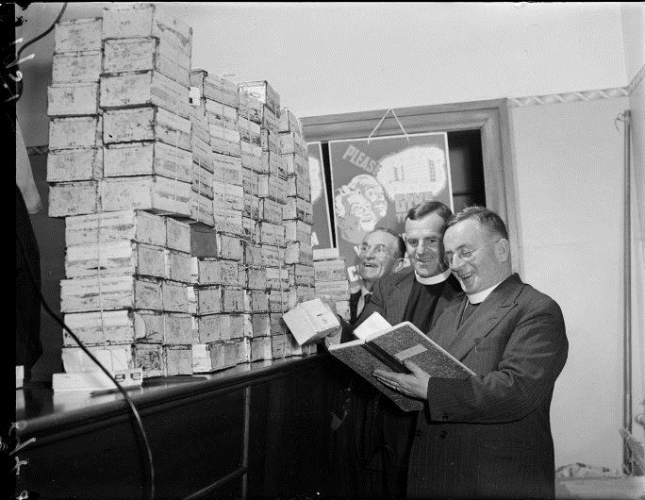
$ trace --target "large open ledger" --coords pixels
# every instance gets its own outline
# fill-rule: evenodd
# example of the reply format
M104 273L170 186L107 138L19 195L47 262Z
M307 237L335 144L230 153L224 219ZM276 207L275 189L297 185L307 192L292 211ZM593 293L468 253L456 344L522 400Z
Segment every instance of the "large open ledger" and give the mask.
M374 332L356 340L329 346L329 353L348 366L389 398L400 408L405 411L423 410L424 402L396 392L380 382L371 374L378 368L403 373L410 373L402 362L409 359L433 377L465 379L476 374L428 337L410 322L403 322L394 326Z

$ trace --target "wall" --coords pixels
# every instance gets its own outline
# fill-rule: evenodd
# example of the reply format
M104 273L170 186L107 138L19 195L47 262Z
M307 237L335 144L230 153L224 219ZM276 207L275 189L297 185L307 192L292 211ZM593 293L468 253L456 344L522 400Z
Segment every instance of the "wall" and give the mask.
M625 59L614 55L623 53L620 3L413 3L408 2L354 3L212 3L170 2L167 7L194 29L193 65L220 74L233 74L233 80L268 80L295 114L300 117L369 110L546 94L626 86ZM26 94L18 105L28 145L46 144L45 86L49 78L54 36L50 35L32 46L37 58L24 65ZM18 31L28 39L45 30L58 14L62 3L34 3L22 15L29 21ZM103 3L69 3L63 18L100 16Z
M621 462L622 445L618 430L622 426L623 288L623 225L623 130L615 125L615 118L629 106L629 99L624 97L596 101L519 107L511 109L519 210L519 224L522 247L525 279L539 289L547 292L562 306L570 345L569 360L558 382L553 403L552 418L558 464L580 461L590 464L618 468ZM638 393L642 395L642 384L637 384Z
M272 4L261 3L169 4L170 8L194 28L193 65L218 74L233 74L233 81L267 79L295 114L302 117L346 112L513 97L534 96L626 87L643 65L643 3L491 3L398 3ZM552 415L558 466L577 461L617 469L621 461L618 429L622 421L621 323L622 319L622 129L613 120L628 107L645 117L642 80L628 96L548 105L522 105L511 109L524 279L555 298L563 307L571 341L571 358L557 386ZM46 88L49 78L54 38L50 35L32 46L36 59L22 65L25 76L25 93L17 107L27 146L47 144ZM61 3L36 3L22 14L28 22L16 32L27 40L48 28L60 9ZM635 368L634 386L642 400L643 287L634 296L637 343L633 349L641 365ZM643 186L643 119L635 124L635 177ZM102 4L70 4L64 18L100 16ZM640 228L634 225L635 238L640 238L639 262L642 285L644 211L640 205Z

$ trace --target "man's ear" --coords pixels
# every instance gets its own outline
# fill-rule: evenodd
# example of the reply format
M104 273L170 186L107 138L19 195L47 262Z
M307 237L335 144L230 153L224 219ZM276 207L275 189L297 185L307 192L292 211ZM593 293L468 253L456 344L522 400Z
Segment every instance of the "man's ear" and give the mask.
M495 246L495 250L497 257L500 262L506 262L510 260L510 242L506 239L500 239Z
M399 258L393 269L393 273L397 273L398 272L403 268L405 264L405 260L403 258Z

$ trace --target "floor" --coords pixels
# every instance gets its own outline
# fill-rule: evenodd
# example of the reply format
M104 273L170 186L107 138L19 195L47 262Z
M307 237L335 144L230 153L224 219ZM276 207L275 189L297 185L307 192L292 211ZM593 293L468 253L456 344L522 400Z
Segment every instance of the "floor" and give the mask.
M597 478L574 478L558 479L556 482L556 498L561 499L587 499L610 500L645 500L645 476L638 477L623 477L611 478L607 477Z

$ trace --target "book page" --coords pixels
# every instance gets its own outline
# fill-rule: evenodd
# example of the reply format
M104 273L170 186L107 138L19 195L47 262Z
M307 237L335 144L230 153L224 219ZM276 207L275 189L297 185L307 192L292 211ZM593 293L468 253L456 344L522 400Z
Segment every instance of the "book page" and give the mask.
M391 328L392 326L384 317L377 312L374 312L353 331L353 334L360 339L365 339L369 336L387 329Z
M368 337L367 342L373 343L400 361L408 359L432 376L447 378L466 378L475 373L434 342L411 323L404 322L385 332L380 332Z

